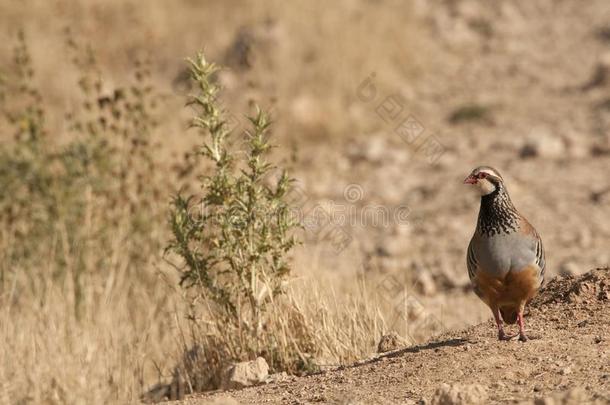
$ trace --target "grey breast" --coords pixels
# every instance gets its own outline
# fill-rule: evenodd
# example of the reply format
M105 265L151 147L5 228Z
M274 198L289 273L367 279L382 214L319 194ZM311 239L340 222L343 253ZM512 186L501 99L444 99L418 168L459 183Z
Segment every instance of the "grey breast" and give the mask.
M518 272L523 270L527 266L536 262L536 239L529 237L525 237L521 234L517 233L511 233L509 234L499 234L484 237L475 234L472 242L473 252L476 257L477 264L480 269L495 277L502 278L509 272Z

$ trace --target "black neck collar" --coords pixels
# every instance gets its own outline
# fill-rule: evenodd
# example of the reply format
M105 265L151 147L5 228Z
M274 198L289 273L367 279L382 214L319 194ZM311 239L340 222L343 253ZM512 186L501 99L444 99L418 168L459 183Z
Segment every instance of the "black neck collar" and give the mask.
M499 233L509 234L519 229L519 215L513 204L505 187L501 184L497 184L496 188L493 192L481 197L481 201L477 228L479 232L488 236L492 236Z

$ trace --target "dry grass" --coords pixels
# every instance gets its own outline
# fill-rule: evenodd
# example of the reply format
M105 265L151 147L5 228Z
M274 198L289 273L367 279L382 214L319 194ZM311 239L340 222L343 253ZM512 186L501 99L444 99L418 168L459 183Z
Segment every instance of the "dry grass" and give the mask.
M156 378L155 361L170 360L174 345L173 324L179 319L171 314L179 303L162 283L156 288L133 285L133 277L127 276L119 261L117 268L109 269L108 279L101 283L85 280L87 286L82 293L85 302L78 317L74 310L74 286L68 281L62 284L49 282L45 289L44 297L19 296L20 305L11 303L19 292L12 290L2 301L0 340L4 341L0 352L0 373L2 380L2 403L111 403L136 401L144 388ZM161 364L162 372L170 365ZM19 280L14 280L14 285L20 284Z
M147 115L130 115L129 102L118 101L110 106L123 112L115 122L102 105L108 106L107 98L123 88L133 91L129 80L117 85L98 79L96 67L66 67L62 80L72 79L71 85L59 90L38 75L38 65L43 77L49 66L34 55L31 63L37 74L21 77L37 97L26 97L22 91L10 90L5 111L15 112L17 118L2 123L4 153L17 159L8 161L2 172L5 191L10 183L14 189L4 196L0 250L1 287L0 296L0 338L4 343L0 351L1 402L10 403L108 403L136 401L153 384L170 380L187 352L202 344L218 358L217 368L203 384L192 382L198 389L216 386L220 367L228 358L216 340L227 332L217 319L205 319L211 314L205 306L198 309L199 318L187 319L193 308L177 286L177 274L162 258L162 249L171 235L165 220L170 194L180 187L176 173L165 170L182 159L151 162L150 158L168 157L152 140L160 138L161 131ZM335 294L322 283L307 278L291 281L286 295L277 299L278 310L269 313L264 326L275 336L273 350L281 356L297 349L299 363L285 369L303 372L353 361L371 352L385 325L376 303L358 282L344 287L352 296ZM58 123L55 97L65 97L75 104L69 122ZM93 76L93 89L81 95L74 83ZM40 116L19 115L31 105L41 109ZM199 364L200 375L210 375L210 363ZM147 84L136 82L135 89L148 89ZM13 85L9 66L8 85ZM149 133L142 144L142 131ZM68 58L53 58L53 64ZM30 39L36 49L41 43ZM164 116L165 121L181 119ZM13 139L14 127L20 135ZM99 117L109 120L100 125Z
M324 278L318 279L309 278L298 281L292 288L290 296L294 306L301 313L313 335L317 350L315 363L321 367L332 367L344 364L370 356L375 351L375 346L383 333L388 331L386 323L381 311L380 306L375 298L362 282L355 282L350 288L350 294L337 293Z
M149 138L154 126L144 72L128 87L113 88L111 99L104 95L95 75L91 86L83 86L94 66L78 64L81 73L73 79L82 85L81 104L72 111L64 143L55 141L46 119L51 113L49 105L36 85L36 65L29 56L27 40L18 41L13 61L2 66L5 97L0 104L3 138L0 176L2 184L0 250L0 321L3 346L0 350L3 400L7 403L105 403L137 400L145 385L166 368L155 370L154 362L172 353L174 314L181 302L167 283L158 280L163 271L160 249L168 231L164 220L167 203L157 200L159 188L168 183L147 184L156 179L152 161L155 147Z
M267 335L259 338L263 346L259 354L267 358L270 363L285 364L284 368L274 368L275 372L285 371L301 374L344 365L369 356L375 351L375 346L386 326L379 308L362 286L353 286L351 297L339 296L321 280L309 277L292 280L284 295L277 298L272 311L268 312L263 321L265 328L274 336L271 340ZM218 386L223 369L230 363L227 359L239 356L233 352L253 343L250 338L242 342L243 336L228 330L210 307L199 306L194 313L198 314L181 333L184 356L177 371L182 391L187 392Z

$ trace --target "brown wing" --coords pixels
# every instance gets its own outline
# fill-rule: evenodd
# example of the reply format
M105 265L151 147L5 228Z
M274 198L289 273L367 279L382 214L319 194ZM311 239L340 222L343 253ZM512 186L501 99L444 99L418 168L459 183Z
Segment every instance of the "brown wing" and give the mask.
M541 273L541 277L544 281L545 267L546 263L545 256L545 252L542 240L540 236L536 230L525 218L521 218L521 229L523 233L529 235L534 240L534 244L535 256L536 257L535 262L540 269Z

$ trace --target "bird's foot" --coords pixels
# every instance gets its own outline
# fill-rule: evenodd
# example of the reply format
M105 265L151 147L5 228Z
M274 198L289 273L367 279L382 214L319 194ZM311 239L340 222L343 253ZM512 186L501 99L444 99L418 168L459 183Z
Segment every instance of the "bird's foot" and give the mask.
M504 332L504 330L500 330L498 333L498 340L503 341L507 341L512 339L517 335L509 335Z
M530 339L524 334L526 333L520 333L519 336L519 341L524 342L528 341Z

